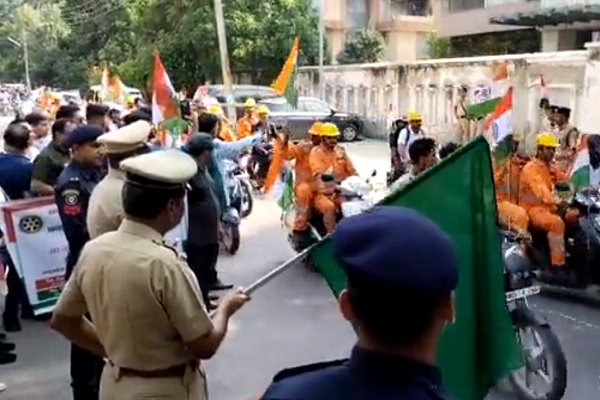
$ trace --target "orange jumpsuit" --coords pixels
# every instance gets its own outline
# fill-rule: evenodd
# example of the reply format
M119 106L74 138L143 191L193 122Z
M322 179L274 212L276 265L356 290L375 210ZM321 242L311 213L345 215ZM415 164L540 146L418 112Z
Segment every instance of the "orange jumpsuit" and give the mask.
M309 157L314 146L310 140L303 140L297 144L289 145L286 154L286 160L295 160L294 171L295 178L294 183L294 191L296 206L296 218L294 224L294 231L305 231L308 227L308 221L310 212L310 208L314 198L314 184L310 166Z
M499 166L494 166L494 178L496 189L497 204L500 222L504 225L519 232L526 232L529 224L529 218L526 210L518 205L518 197L520 173L522 168L520 161L516 156L511 156L509 160Z
M253 127L257 124L258 118L253 114L246 114L238 120L237 129L237 138L242 139L251 136Z
M220 139L226 142L232 142L236 140L236 139L231 128L229 121L224 117L222 117L221 122L220 128L219 135L218 135Z
M555 214L556 208L553 192L554 183L553 178L554 173L558 172L538 158L536 158L526 164L521 173L519 189L519 197L522 207L526 209L533 225L538 228L547 232L551 255L552 266L565 266L565 244L564 240L565 224L561 218Z
M336 224L336 214L340 199L335 196L334 189L334 185L327 183L323 183L320 179L321 175L326 174L333 174L336 183L339 183L351 176L356 175L355 167L342 146L336 145L334 149L327 148L324 143L312 149L309 156L309 163L313 179L316 183L316 188L318 188L318 192L315 197L314 204L316 209L323 214L324 222L328 233L334 232Z

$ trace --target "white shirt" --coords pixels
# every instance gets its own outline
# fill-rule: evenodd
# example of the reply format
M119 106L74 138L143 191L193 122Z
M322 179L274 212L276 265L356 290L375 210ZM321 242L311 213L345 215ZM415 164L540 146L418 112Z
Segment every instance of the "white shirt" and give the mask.
M420 130L416 133L408 126L401 131L398 137L397 146L400 157L405 161L409 159L409 155L408 150L411 144L416 140L424 137L424 131ZM402 154L402 146L404 146L404 151Z
M600 187L600 168L594 169L590 166L590 186L594 188L599 189Z

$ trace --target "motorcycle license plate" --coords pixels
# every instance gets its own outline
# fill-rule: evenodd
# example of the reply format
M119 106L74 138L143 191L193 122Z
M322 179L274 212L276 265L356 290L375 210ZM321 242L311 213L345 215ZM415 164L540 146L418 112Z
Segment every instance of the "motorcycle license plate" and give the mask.
M360 214L368 209L368 203L364 201L360 200L361 201L348 201L341 204L341 209L343 217L348 217Z
M527 297L540 293L540 286L533 286L526 288L508 292L505 294L506 298L507 303L508 302Z

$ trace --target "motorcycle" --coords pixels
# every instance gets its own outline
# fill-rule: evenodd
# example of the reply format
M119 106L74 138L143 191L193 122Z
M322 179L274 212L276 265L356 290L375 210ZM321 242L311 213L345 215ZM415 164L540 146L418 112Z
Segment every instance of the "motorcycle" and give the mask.
M221 248L233 256L239 250L241 239L239 228L243 205L241 184L236 175L238 167L235 162L228 160L224 160L224 182L227 194L229 198L229 207L223 214L221 224L222 228L221 243Z
M552 277L551 272L549 245L546 232L531 228L532 241L528 249L528 255L541 274L544 290L552 290L587 298L600 299L600 250L600 195L597 191L589 190L584 190L575 193L569 203L569 209L576 209L579 215L575 223L566 223L565 237L566 269L569 275L560 281Z
M249 153L241 157L240 161L240 165L243 171L247 173L250 183L254 189L258 191L263 187L273 156L273 146L265 141L261 141L259 144L255 145Z
M356 215L362 213L370 208L383 198L385 194L377 190L373 190L373 186L370 182L370 179L377 175L375 169L369 179L365 180L357 176L352 176L341 182L338 194L344 198L337 216L338 221L345 217ZM309 229L304 238L298 238L294 233L293 229L296 211L295 203L282 215L283 224L288 231L288 241L294 251L299 252L303 251L311 245L321 240L327 233L322 216L314 207L311 211L308 223Z
M527 256L525 239L509 231L501 231L504 272L505 292L507 310L511 317L516 334L522 350L525 366L518 370L511 372L509 380L520 400L560 400L564 396L567 383L567 372L566 359L559 341L548 322L540 318L534 313L529 305L528 298L541 292L537 284L533 266ZM542 393L538 392L533 386L533 380L536 376L549 385L548 390Z
M230 193L230 201L238 211L242 219L248 217L253 210L254 201L249 177L245 170L245 168L230 160L225 160L225 176L226 184Z

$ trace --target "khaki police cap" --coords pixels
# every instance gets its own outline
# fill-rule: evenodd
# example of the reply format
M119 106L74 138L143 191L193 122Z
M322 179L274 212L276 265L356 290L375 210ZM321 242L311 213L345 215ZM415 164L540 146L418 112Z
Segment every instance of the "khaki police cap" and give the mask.
M139 120L131 124L110 132L104 134L97 139L97 142L104 144L106 147L106 152L110 154L116 154L130 152L144 145L150 133L152 128L151 124L146 121Z
M120 169L126 172L126 182L138 186L159 189L169 189L183 186L197 173L197 165L193 158L180 150L174 149L161 150L129 158L120 163Z

